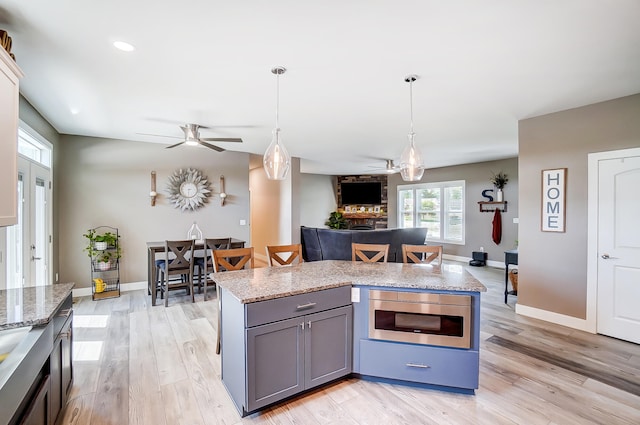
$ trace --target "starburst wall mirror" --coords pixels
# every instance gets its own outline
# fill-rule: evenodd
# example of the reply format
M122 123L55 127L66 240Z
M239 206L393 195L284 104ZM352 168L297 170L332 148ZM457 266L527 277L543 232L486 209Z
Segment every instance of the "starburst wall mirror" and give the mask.
M211 185L206 176L199 170L191 168L177 170L169 177L167 185L167 191L169 195L169 200L174 206L182 211L194 211L204 206L208 201L211 194Z

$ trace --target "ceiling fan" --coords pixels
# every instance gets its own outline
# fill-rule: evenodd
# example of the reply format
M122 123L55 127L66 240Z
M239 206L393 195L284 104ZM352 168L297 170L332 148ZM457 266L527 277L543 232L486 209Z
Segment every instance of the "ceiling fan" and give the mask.
M184 133L184 138L181 142L165 147L168 149L176 147L185 144L191 146L195 146L200 145L214 150L218 152L226 151L225 149L219 146L209 143L210 141L219 142L231 142L242 143L242 138L204 138L200 137L200 129L206 129L207 127L196 124L185 124L184 126L180 126ZM151 135L154 136L180 138L180 137L161 135ZM145 133L137 133L141 135Z
M396 165L395 166L394 160L390 159L386 159L385 162L385 167L383 168L378 167L374 167L376 171L380 171L387 174L391 174L398 173L400 170L400 166Z

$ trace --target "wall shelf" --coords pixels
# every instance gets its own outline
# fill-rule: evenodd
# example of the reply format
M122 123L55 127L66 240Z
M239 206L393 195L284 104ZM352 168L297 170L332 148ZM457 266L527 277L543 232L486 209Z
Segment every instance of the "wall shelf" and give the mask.
M495 202L489 202L479 201L478 203L480 212L493 212L497 209L498 209L502 212L506 212L507 210L507 201Z

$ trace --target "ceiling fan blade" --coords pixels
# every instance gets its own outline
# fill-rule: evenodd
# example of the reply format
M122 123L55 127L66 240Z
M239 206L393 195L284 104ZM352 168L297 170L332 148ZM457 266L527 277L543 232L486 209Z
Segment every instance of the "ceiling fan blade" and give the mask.
M201 139L199 139L199 144L201 144L201 145L214 150L218 152L222 152L226 150L225 149L212 144L210 144L206 142Z
M158 137L172 138L176 139L180 139L184 136L177 136L161 135L157 134L141 133L136 133L134 134L142 135Z
M183 142L180 142L176 144L165 147L167 149L173 148L183 144L184 142L185 144L184 140Z
M198 140L203 141L208 141L227 142L234 142L241 143L243 142L241 138L201 138Z

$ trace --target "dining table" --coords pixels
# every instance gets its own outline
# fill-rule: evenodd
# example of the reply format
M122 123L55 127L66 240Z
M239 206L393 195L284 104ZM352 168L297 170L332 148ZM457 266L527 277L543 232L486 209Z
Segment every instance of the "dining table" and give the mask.
M158 253L164 253L165 249L165 241L146 242L147 247L148 285L148 294L151 295L152 302L152 306L156 306L156 293L155 286L157 278L157 271L155 263ZM194 258L205 257L205 253L206 253L204 240L196 240L195 247ZM231 238L229 248L243 248L246 242L242 240L234 238Z

